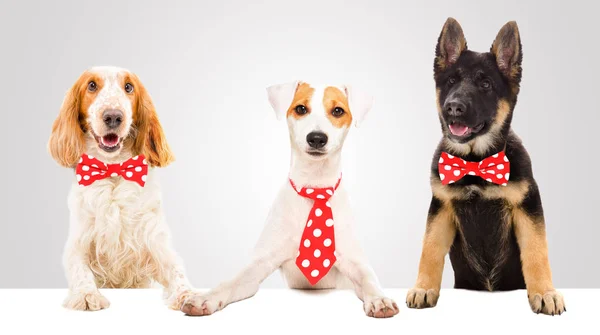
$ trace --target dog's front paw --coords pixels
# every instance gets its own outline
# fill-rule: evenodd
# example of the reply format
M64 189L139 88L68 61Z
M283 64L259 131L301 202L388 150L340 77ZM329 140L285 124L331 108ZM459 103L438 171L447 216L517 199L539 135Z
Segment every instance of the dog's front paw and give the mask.
M378 318L388 318L393 316L399 313L399 309L396 303L391 299L383 297L376 297L376 298L365 300L363 307L365 312L367 316Z
M529 293L528 296L530 305L533 312L538 313L542 313L548 315L560 315L566 311L565 305L563 297L559 292L555 290L551 290L544 293Z
M169 308L175 310L181 310L182 307L184 303L193 293L194 292L190 289L181 289L172 293L166 297L166 303Z
M196 316L205 316L210 315L219 310L225 307L223 295L218 294L210 292L206 294L196 293L191 293L188 297L184 302L180 310L187 315Z
M70 292L66 299L64 300L63 305L66 308L74 310L91 311L95 311L104 309L109 307L110 305L109 301L101 294L97 291Z
M439 296L438 290L434 289L412 288L414 289L409 290L407 295L406 300L407 307L412 308L420 309L434 307L436 306Z

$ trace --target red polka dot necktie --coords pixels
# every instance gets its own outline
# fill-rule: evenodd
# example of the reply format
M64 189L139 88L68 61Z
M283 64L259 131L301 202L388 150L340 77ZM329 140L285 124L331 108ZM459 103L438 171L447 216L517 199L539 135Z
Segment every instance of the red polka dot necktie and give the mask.
M314 188L306 187L298 189L290 178L290 182L292 186L300 196L314 200L314 204L310 211L300 243L298 255L296 259L296 264L301 271L308 280L311 285L315 285L323 277L327 274L337 259L335 255L335 246L334 223L331 206L329 200L333 195L340 183L341 177L334 187L322 188Z
M504 152L504 150L479 162L470 162L442 151L438 165L440 178L443 185L452 184L467 175L477 176L489 182L496 184L506 186L509 180L510 174L510 163Z
M76 168L76 178L79 185L88 186L99 180L111 177L116 177L120 176L126 180L135 182L143 187L145 184L148 172L148 166L147 161L143 155L133 157L119 164L107 164L90 155L83 154Z

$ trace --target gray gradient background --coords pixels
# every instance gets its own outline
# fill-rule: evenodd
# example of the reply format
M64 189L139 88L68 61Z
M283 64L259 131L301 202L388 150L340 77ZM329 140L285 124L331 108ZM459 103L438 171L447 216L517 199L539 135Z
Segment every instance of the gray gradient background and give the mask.
M297 79L359 85L375 95L375 105L362 127L352 129L344 150L344 174L358 217L357 232L384 287L412 287L416 276L430 194L428 177L431 156L441 135L435 107L432 68L435 43L446 17L453 16L462 24L470 49L487 52L500 26L511 19L519 23L524 53L524 74L513 126L530 152L545 207L550 256L556 286L573 288L600 287L598 197L600 178L598 154L599 30L597 20L598 4L592 1L545 2L531 1L373 1L349 2L293 1L265 1L251 5L244 1L195 2L137 1L2 1L0 8L0 86L1 116L0 287L66 287L60 259L68 228L67 195L74 173L57 165L46 152L46 143L64 94L83 70L93 65L119 65L137 73L151 93L177 161L159 172L163 187L165 208L176 248L185 261L192 283L199 287L212 287L235 274L247 261L276 192L286 177L289 161L289 147L285 122L277 122L266 98L265 86ZM277 273L267 280L264 287L283 287L282 278ZM443 287L453 286L452 271L447 261Z

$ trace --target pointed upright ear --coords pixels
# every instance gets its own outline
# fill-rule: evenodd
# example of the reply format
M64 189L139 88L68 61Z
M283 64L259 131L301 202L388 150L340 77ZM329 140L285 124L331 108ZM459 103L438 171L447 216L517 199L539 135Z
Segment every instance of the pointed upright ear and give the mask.
M373 102L373 97L365 92L356 89L351 86L346 85L344 87L346 95L348 99L349 108L352 115L355 126L358 127L361 125L367 114L371 109Z
M137 130L133 151L137 154L143 154L146 158L150 166L160 167L164 167L173 162L175 158L168 144L153 103L147 91L137 76L132 74L131 79L134 85L136 96L136 105L134 109L134 123Z
M84 73L65 95L59 114L53 124L52 131L48 144L48 149L54 160L64 167L73 167L77 162L84 152L85 148L84 129L80 121L81 114L80 107L82 87L86 87L83 83L87 77Z
M500 70L507 78L519 81L521 76L522 49L519 31L516 21L512 21L507 23L502 27L493 43L490 51L496 58L496 62Z
M436 68L443 70L455 63L458 59L461 53L465 50L467 50L467 44L461 26L455 19L450 17L446 21L440 34L436 48L436 58L435 60Z
M271 86L267 88L268 99L272 107L275 112L277 120L280 120L284 118L292 102L297 89L300 82L298 80L293 82L276 85Z

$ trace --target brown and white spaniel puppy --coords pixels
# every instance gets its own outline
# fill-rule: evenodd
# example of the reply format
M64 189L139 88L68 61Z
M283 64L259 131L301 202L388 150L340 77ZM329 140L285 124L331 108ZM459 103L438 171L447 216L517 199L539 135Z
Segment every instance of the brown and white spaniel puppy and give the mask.
M113 67L94 67L84 72L67 93L58 116L54 123L48 146L51 155L61 166L75 168L82 160L83 155L107 164L119 164L132 158L145 157L144 164L148 166L148 174L143 177L144 185L126 179L116 173L85 186L80 185L81 174L74 175L68 202L70 213L70 226L68 240L65 247L63 260L69 287L69 294L64 303L64 307L80 310L100 310L109 306L108 300L99 293L98 288L145 288L156 282L164 286L167 302L171 308L178 310L191 288L181 261L170 245L169 230L166 224L161 204L161 191L152 171L154 167L165 167L174 160L150 97L137 76L127 70ZM90 167L82 165L83 171L89 171ZM91 174L105 173L96 171ZM85 175L87 181L91 176Z

